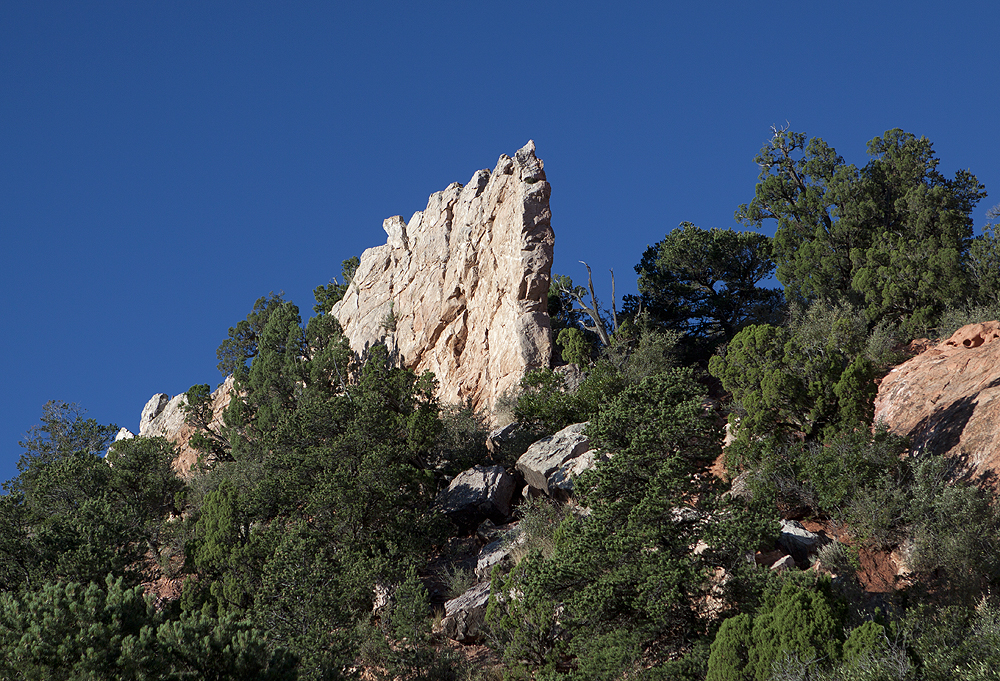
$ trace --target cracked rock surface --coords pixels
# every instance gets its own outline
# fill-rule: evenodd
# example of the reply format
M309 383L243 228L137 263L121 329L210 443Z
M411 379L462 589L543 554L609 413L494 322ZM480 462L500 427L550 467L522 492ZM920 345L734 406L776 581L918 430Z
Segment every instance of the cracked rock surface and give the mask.
M346 295L332 309L352 347L357 353L383 340L404 364L418 373L433 371L439 382L442 402L451 403L471 402L475 411L492 410L498 397L516 385L527 370L548 367L551 354L551 333L547 304L554 242L549 205L550 187L532 141L512 157L502 155L493 171L479 169L465 186L455 183L429 197L427 207L406 221L400 216L389 217L382 225L388 236L386 244L365 250Z

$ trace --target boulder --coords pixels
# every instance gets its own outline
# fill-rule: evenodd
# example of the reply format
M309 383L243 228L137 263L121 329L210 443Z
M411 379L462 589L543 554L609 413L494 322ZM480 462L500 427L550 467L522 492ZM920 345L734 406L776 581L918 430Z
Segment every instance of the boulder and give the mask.
M965 458L968 472L976 476L1000 471L1000 430L995 426L1000 420L1000 344L1000 323L993 321L962 327L947 340L894 368L881 381L875 403L875 420L884 422L892 432L909 437L914 451Z
M496 523L503 523L511 514L510 503L517 486L515 478L506 472L502 466L476 466L457 475L438 497L437 501L443 512L461 527L476 527L485 517Z
M460 596L445 603L445 615L433 628L434 633L443 635L450 639L463 643L470 643L475 642L481 638L489 596L490 582L486 581L472 587Z
M780 524L780 534L777 543L799 562L804 562L809 553L819 548L821 540L819 535L808 530L799 522L792 520L782 520Z
M478 579L489 579L495 566L500 565L506 567L512 565L514 561L511 556L515 548L524 544L527 540L527 536L519 528L519 524L515 523L501 528L495 528L495 532L489 532L485 535L491 540L482 547L478 556L474 572ZM477 535L483 537L483 525L477 531Z
M536 440L539 434L530 427L518 422L513 422L504 426L493 429L486 438L486 448L494 461L503 462L517 460Z
M482 522L476 529L476 536L484 545L493 543L493 542L502 537L502 530L494 523L488 519Z
M493 457L497 459L501 458L503 452L511 443L515 441L519 432L522 428L520 423L516 422L512 422L503 426L495 428L489 433L486 439L486 449Z
M510 544L504 539L498 539L483 547L478 557L475 572L477 578L482 579L489 579L494 566L501 564L507 559L510 553Z
M465 186L455 182L430 197L425 210L414 213L408 222L398 215L384 220L383 227L388 237L385 244L365 251L344 297L330 311L337 318L353 350L361 352L372 345L384 341L403 364L419 373L432 371L440 383L440 398L447 403L471 403L475 410L491 412L499 396L516 387L526 371L550 366L551 334L547 305L554 242L549 205L550 187L532 141L512 157L501 156L493 172L479 169Z
M531 445L525 453L518 459L516 467L524 475L525 481L529 487L551 497L566 500L573 492L572 478L592 467L602 457L590 447L589 439L582 433L588 423L582 423L569 426L551 436L542 439Z

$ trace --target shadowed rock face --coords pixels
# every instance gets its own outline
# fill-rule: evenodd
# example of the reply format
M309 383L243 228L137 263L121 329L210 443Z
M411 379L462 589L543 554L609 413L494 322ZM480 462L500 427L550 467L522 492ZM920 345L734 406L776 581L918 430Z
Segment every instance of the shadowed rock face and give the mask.
M433 371L440 384L440 399L451 404L470 400L475 410L491 410L502 393L516 385L527 370L548 367L551 354L551 333L547 302L554 242L549 205L550 187L531 141L513 157L501 156L494 171L478 170L466 186L455 183L430 197L425 211L415 213L406 223L400 215L383 221L388 243L365 251L346 295L332 310L354 350L359 352L382 340L399 355L404 365L418 372Z
M962 327L949 339L894 368L882 381L875 404L875 421L883 420L893 432L911 437L913 449L964 458L971 474L976 475L1000 471L1000 371L1000 323L995 321Z

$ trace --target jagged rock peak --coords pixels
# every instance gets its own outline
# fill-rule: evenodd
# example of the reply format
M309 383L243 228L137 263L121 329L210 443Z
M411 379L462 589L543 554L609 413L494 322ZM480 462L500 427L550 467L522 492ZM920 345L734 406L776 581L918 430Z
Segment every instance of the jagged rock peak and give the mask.
M406 366L418 372L433 371L440 383L440 398L447 403L470 401L476 410L492 410L498 397L516 385L527 370L548 367L551 354L551 332L547 306L554 242L549 205L550 187L531 140L512 157L501 155L493 172L479 169L465 186L455 183L429 197L427 207L406 221L400 216L389 217L382 225L388 236L386 244L365 250L346 295L332 308L355 352L384 340Z

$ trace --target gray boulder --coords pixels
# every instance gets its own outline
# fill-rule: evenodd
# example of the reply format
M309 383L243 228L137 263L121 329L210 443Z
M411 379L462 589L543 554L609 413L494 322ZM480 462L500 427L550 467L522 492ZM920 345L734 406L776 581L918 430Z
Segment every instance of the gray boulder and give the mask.
M461 473L453 479L447 489L441 492L437 501L443 512L461 527L474 527L487 518L497 524L503 523L511 514L510 502L517 485L515 478L506 472L501 465L489 466L476 466Z
M478 579L489 579L495 566L502 565L504 573L514 562L511 554L515 548L525 543L527 538L523 532L516 528L500 536L482 548L477 559L475 573Z
M808 554L818 549L821 541L820 536L804 528L802 524L796 521L782 520L778 544L794 557L797 562L802 562L806 560Z
M532 444L518 460L516 466L523 475L528 486L551 497L564 500L570 497L573 489L572 478L590 468L600 460L596 451L592 450L589 439L582 433L588 423L582 423L569 426L551 436L542 439Z
M502 427L498 427L491 431L486 440L486 447L494 461L504 461L515 460L522 455L537 438L537 435L532 428L518 422L513 422Z
M473 643L481 638L489 596L490 582L486 581L472 587L460 596L445 603L445 615L433 628L434 633L443 635L458 642L465 643Z
M491 520L487 519L480 524L476 530L476 535L480 542L481 542L485 545L489 544L502 537L502 530L494 523Z
M490 576L495 565L501 564L508 558L510 551L510 545L503 539L499 539L483 547L478 557L475 572L478 579L488 579Z

